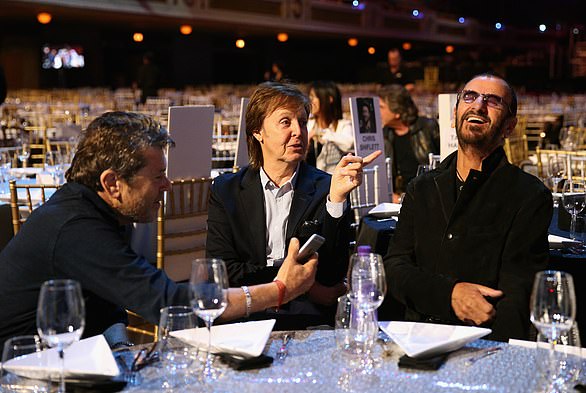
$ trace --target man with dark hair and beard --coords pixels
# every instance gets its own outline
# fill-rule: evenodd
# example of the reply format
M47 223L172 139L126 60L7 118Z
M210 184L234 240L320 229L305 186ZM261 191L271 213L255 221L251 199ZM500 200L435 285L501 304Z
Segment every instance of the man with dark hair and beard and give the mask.
M546 267L548 252L547 234L552 214L552 196L548 189L537 179L509 163L502 147L504 140L514 130L516 123L517 100L515 93L505 80L495 75L483 74L472 78L459 94L454 113L458 142L458 150L446 158L437 169L414 179L408 186L394 238L385 257L386 276L391 293L406 306L405 318L412 321L483 326L493 329L489 339L505 341L510 338L527 339L529 331L529 300L534 274Z

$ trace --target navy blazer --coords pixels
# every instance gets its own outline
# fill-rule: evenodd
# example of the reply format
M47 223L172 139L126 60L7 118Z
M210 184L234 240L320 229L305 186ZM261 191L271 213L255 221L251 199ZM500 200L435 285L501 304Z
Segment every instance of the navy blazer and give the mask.
M259 170L246 167L236 173L221 175L214 180L211 193L208 215L208 230L206 248L208 257L222 258L226 263L231 286L249 285L271 282L276 275L278 268L266 266L266 230L263 192L260 180ZM325 207L331 179L330 175L302 162L300 166L289 216L286 234L286 245L292 237L298 237L302 244L312 233L317 233L325 237L326 241L319 250L318 272L316 278L320 283L331 286L340 282L346 274L348 263L350 216L347 208L342 217L335 219L328 214Z

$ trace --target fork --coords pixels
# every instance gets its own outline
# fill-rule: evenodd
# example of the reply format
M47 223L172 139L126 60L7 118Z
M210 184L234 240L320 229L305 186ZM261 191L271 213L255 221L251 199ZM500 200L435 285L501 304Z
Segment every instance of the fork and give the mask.
M495 347L490 347L479 351L476 355L472 356L465 361L465 365L467 366L471 366L472 365L479 360L494 354L501 350L503 348L502 347Z
M277 352L276 355L276 359L281 361L285 359L288 355L288 345L292 338L293 338L293 334L288 333L284 335L281 346Z

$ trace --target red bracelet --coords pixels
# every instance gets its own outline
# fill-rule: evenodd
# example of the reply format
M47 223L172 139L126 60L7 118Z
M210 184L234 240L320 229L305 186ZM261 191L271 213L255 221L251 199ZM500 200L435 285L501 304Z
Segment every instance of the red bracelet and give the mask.
M278 298L278 303L276 309L277 312L280 308L283 302L285 296L286 288L285 284L282 281L275 279L274 282L277 286L279 291Z

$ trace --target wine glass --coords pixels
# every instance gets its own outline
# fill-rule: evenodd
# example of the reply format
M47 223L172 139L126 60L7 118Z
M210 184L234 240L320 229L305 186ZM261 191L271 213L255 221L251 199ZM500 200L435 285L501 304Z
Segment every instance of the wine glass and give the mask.
M60 179L63 171L63 158L59 151L55 151L47 150L45 154L45 170L50 173L54 184L57 185L60 183Z
M382 304L386 291L386 284L385 271L381 256L373 253L352 255L350 262L351 266L351 283L349 297L357 312L355 340L362 343L362 372L371 373L375 361L369 356L378 330L378 325L376 319L376 309Z
M211 327L215 319L223 313L227 305L227 298L228 278L225 264L223 260L219 259L204 259L197 259L192 262L192 268L190 280L191 300L191 304L197 316L204 320L208 331L208 344L207 355L203 373L204 378L208 380L213 380L219 377L218 372L212 368L213 361L211 351Z
M558 185L561 181L566 173L566 162L563 157L555 156L550 156L548 160L548 173L552 180L553 186L553 192L557 192L558 188Z
M584 183L579 181L566 181L562 189L562 203L567 212L571 215L570 236L573 240L577 240L576 223L578 214L582 212L586 204L586 187Z
M83 332L85 325L85 307L80 284L76 281L72 280L51 280L43 283L40 292L37 310L37 331L47 346L57 348L60 360L60 382L58 392L65 393L64 364L64 353L65 349L74 342L79 340Z
M4 152L0 152L0 182L2 183L6 183L6 188L8 183L10 179L11 159L10 153L6 151L2 151ZM4 187L1 191L1 192L5 192L5 191Z
M23 167L27 167L27 161L30 156L31 152L30 149L30 145L26 139L24 138L18 138L15 144L19 161L22 163Z
M555 346L563 335L570 331L575 321L576 311L576 302L573 279L569 273L558 271L543 271L536 274L530 301L530 317L531 321L541 335L545 337L550 344L548 368L545 374L546 382L556 390L558 386L565 383L564 373L558 366L556 358Z
M158 339L162 344L162 358L166 374L169 375L169 379L165 380L162 387L166 389L182 386L189 383L189 381L178 382L177 377L179 373L187 371L189 367L197 356L197 349L179 340L170 340L171 336L171 332L188 329L193 329L198 327L197 319L193 309L188 306L170 306L161 309L160 319L158 333Z
M31 335L19 336L8 339L4 344L1 361L2 369L0 384L0 391L21 392L48 392L48 382L29 378L23 378L9 372L10 361L19 357L34 354L38 355L36 359L40 363L42 362L40 354L44 347L42 342L39 336Z

